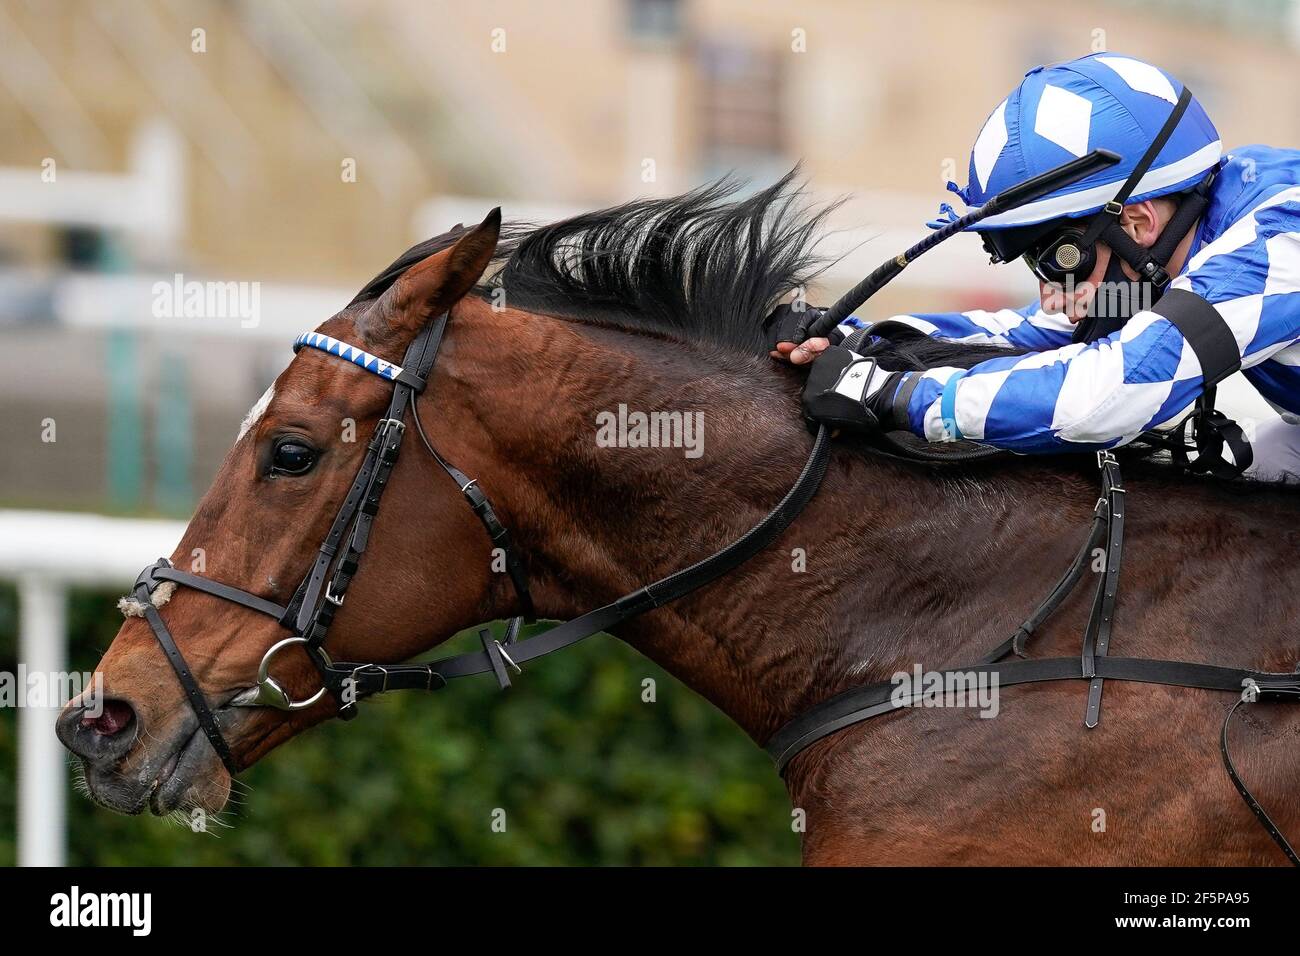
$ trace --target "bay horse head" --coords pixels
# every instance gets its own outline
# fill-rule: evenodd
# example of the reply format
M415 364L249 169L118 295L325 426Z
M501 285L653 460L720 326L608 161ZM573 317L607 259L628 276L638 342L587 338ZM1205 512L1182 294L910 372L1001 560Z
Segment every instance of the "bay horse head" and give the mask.
M351 488L394 393L394 379L405 351L434 317L489 311L480 299L465 299L493 258L501 225L498 209L480 224L430 241L434 250L390 277L382 294L357 300L300 341L298 354L254 407L172 556L152 569L159 579L120 602L127 619L99 666L106 696L99 717L88 717L79 698L58 719L58 736L82 760L88 792L96 801L118 811L166 813L182 806L218 811L227 800L231 774L332 711L306 653L277 653L268 685L283 692L285 708L240 706L257 702L259 662L287 634L279 619L255 612L259 600L284 612ZM389 661L399 661L427 647L430 635L448 636L461 626L515 609L489 569L489 542L454 482L412 467L393 470L386 515L372 514L378 539L374 561L386 570L359 576L331 637L331 652ZM178 677L160 654L150 617L175 641L180 668L192 668L192 679L229 752L211 745ZM173 569L246 592L243 604L162 579ZM442 413L471 428L465 407L453 414L455 385L441 376ZM467 445L443 424L447 454L472 461ZM448 574L453 555L465 564ZM479 564L481 573L458 573ZM328 591L321 602L333 609Z
M768 367L759 320L776 300L816 271L810 248L819 216L805 216L786 193L788 178L748 199L727 203L735 183L721 183L682 197L629 204L538 229L518 227L499 250L500 214L416 246L363 289L349 306L297 341L297 354L255 406L172 555L147 569L120 607L128 617L101 662L103 713L92 717L85 698L72 701L57 720L59 738L81 760L88 794L107 808L129 813L223 808L235 774L299 732L330 717L356 712L349 696L442 680L399 664L474 624L533 612L532 599L504 527L525 542L540 616L564 618L679 565L683 545L707 553L721 531L779 498L790 469L764 475L762 447L751 439L756 400L782 410L771 442L808 443L792 411L793 376ZM708 457L670 448L601 448L592 417L640 402L651 407L735 407L717 416ZM673 496L685 484L702 488L738 466L749 470L746 507L721 522L697 494L670 521L658 515L663 540L641 541L634 556L619 554L639 532L644 504ZM415 446L383 468L388 444L415 430L430 454ZM510 649L487 642L502 680L517 668ZM742 395L740 379L761 368L761 391ZM495 257L501 264L494 289L480 282ZM330 676L346 660L379 663ZM364 563L351 552L363 523ZM323 617L329 642L312 638Z

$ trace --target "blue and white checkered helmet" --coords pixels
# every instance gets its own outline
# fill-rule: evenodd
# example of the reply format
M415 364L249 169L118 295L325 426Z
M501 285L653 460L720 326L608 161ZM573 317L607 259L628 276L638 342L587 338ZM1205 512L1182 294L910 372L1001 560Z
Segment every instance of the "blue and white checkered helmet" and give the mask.
M1122 155L1121 162L1027 204L988 218L971 228L982 231L1013 228L1096 212L1113 198L1168 119L1184 87L1161 69L1135 58L1112 53L1098 53L1067 62L1037 67L990 113L973 146L969 166L969 183L964 189L948 184L970 207L978 207L997 193L1101 147ZM1193 98L1173 133L1127 201L1131 203L1192 188L1221 160L1222 146L1216 129L1200 104Z

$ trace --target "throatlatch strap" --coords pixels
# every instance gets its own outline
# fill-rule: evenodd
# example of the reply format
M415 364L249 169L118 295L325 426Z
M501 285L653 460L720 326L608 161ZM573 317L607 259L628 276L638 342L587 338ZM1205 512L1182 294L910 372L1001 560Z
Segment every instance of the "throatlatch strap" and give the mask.
M413 410L413 419L422 442L429 453L460 490L475 515L483 526L494 548L499 548L504 553L506 570L520 603L522 618L529 622L536 620L536 612L524 566L508 530L500 521L490 501L479 486L477 479L472 479L445 459L430 442L425 432L417 410Z

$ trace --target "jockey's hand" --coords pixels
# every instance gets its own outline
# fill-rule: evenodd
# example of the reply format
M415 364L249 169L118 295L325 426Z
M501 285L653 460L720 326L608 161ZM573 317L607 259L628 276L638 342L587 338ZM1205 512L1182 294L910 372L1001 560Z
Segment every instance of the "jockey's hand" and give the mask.
M825 310L805 305L797 310L793 304L785 304L777 307L765 320L765 329L770 347L770 356L776 359L789 361L797 365L807 364L830 345L830 340L824 337L812 338L796 346L792 340L798 328L804 323L810 321L823 314Z
M803 409L805 417L814 422L864 431L884 431L900 427L894 416L893 400L903 377L903 372L891 372L880 367L875 360L837 346L824 349L813 364L803 391Z
M822 337L809 339L797 346L792 342L778 342L770 354L773 358L787 360L796 365L806 364L813 361L820 354L830 347L830 339Z

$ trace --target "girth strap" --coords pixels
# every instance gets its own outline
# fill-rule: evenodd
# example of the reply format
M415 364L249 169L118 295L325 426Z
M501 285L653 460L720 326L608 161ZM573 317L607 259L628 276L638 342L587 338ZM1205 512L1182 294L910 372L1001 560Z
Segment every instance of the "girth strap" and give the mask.
M1094 663L1094 676L1107 679L1178 686L1219 691L1240 692L1248 679L1258 685L1260 700L1283 699L1300 693L1300 674L1266 672L1193 662L1099 656ZM905 698L898 696L896 683L885 681L848 689L795 718L775 733L764 747L776 763L778 771L783 773L791 759L811 744L842 729L875 716L908 707L922 692ZM1063 680L1091 679L1081 671L1079 658L1057 657L1018 660L941 670L940 675L996 674L1000 686Z

